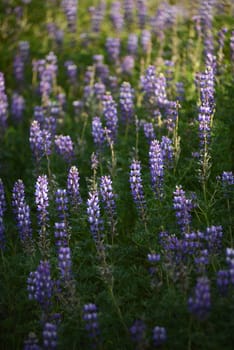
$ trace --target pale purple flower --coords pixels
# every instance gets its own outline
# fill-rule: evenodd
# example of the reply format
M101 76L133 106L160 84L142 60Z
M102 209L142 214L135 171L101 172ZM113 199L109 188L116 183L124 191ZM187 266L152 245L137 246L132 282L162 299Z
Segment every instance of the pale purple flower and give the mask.
M188 306L189 312L195 315L199 320L203 320L207 318L209 314L211 307L211 302L210 283L209 278L205 276L197 279L196 286L195 285L193 296L191 296L188 300Z
M80 194L80 187L79 182L80 178L78 169L76 166L72 166L69 170L68 176L67 179L67 192L69 196L72 206L75 206L76 208L81 204L82 200Z
M160 144L158 140L152 140L150 144L149 157L150 170L151 176L152 188L155 194L156 198L158 198L162 197L163 193L162 189L163 187L164 175L164 168L162 150Z

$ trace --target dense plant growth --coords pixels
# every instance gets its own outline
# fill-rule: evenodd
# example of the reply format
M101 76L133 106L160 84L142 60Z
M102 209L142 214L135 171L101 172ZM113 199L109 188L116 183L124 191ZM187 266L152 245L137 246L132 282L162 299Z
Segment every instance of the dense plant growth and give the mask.
M233 292L234 278L233 214L234 206L234 89L234 6L231 0L188 1L124 0L117 1L51 0L2 0L0 8L0 264L1 291L0 296L0 349L139 349L232 349L234 320Z

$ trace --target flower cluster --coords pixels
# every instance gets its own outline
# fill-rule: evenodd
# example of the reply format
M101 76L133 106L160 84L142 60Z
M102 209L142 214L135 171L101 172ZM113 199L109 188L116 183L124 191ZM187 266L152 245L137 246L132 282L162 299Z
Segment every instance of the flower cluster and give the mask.
M35 272L30 272L27 282L27 288L30 300L36 300L40 305L43 310L43 311L47 312L48 311L51 304L51 300L53 293L53 282L51 278L51 270L50 263L47 261L40 261L40 263L38 267Z
M206 318L209 314L211 307L210 283L210 282L207 276L203 277L198 277L196 285L194 291L194 295L188 299L188 308L191 313L195 315L198 319L202 320Z
M95 304L91 303L87 304L85 304L83 308L83 319L85 322L85 327L88 332L89 336L94 344L97 343L99 335L100 337L100 332L98 320L97 306Z
M146 205L143 188L142 182L141 171L141 162L134 159L131 164L130 169L130 178L129 178L132 196L137 208L140 212L145 210L146 209Z
M120 101L121 116L122 120L126 123L127 123L131 122L133 118L134 108L133 98L134 98L133 94L133 90L131 87L130 83L126 82L123 82L120 88L120 98L119 103Z
M6 204L4 188L3 183L1 178L0 180L0 249L4 249L5 247L5 232L4 234L5 228L4 230L3 216L6 209Z
M48 184L48 180L46 175L43 175L38 177L36 184L35 195L35 201L37 206L38 216L39 225L41 225L45 228L48 222L48 208L49 204L48 191L49 191Z
M77 207L76 208L80 205L82 201L80 193L80 189L79 180L80 180L78 168L76 166L72 166L69 170L68 176L67 179L67 192L72 205L73 206Z
M191 223L191 212L194 207L192 200L193 199L186 198L185 191L183 190L181 184L180 186L176 186L176 190L174 192L174 201L173 205L174 209L176 212L177 221L180 227L182 232L184 233L189 231L189 227Z
M163 193L162 191L164 175L164 168L162 150L160 144L158 140L152 140L150 144L149 156L149 160L151 176L152 187L155 194L156 198L158 198L162 197Z
M30 209L28 205L26 204L25 199L25 192L24 185L22 180L17 180L14 185L13 189L12 200L12 205L16 216L16 220L20 236L20 238L23 243L27 241L32 239L32 232L30 214Z
M68 134L67 136L61 135L56 135L55 138L55 145L57 153L62 156L63 159L68 163L70 163L72 160L74 156L74 150L73 143L70 136Z
M7 96L5 92L5 84L4 75L1 71L0 73L0 135L4 133L6 129L7 125L8 109L8 103Z
M103 97L102 101L103 107L103 112L106 123L107 128L109 132L109 134L108 134L112 142L114 142L116 138L117 134L118 120L116 104L111 94L105 94Z

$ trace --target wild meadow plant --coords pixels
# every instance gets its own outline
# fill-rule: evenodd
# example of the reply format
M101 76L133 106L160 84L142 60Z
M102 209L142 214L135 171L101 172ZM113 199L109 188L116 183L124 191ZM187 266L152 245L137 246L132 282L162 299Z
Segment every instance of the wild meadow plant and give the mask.
M104 1L51 0L46 2L9 0L0 3L0 154L0 251L1 303L0 342L2 349L101 349L105 350L198 349L232 349L234 340L231 330L234 326L233 309L234 265L233 229L234 189L234 143L233 112L234 47L233 2L229 0L223 2L199 0L199 2L138 0Z

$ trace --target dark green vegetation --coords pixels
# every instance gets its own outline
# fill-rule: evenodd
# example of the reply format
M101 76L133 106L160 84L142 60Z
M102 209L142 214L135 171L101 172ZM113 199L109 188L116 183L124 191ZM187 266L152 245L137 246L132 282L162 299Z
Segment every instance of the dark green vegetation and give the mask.
M54 280L59 279L58 261L54 235L54 223L58 221L55 200L55 189L65 188L70 164L79 168L82 203L76 211L69 202L68 221L72 262L72 282L53 295L51 313L58 313L62 316L58 328L58 349L92 349L92 343L85 328L85 323L82 317L82 307L88 303L95 303L98 308L98 317L101 335L96 348L106 350L155 349L151 333L155 326L166 327L167 340L160 348L174 350L216 350L233 348L234 309L233 286L230 279L228 292L223 296L218 289L216 282L218 270L227 270L226 248L233 248L234 211L234 184L225 189L220 178L221 173L234 171L234 67L233 54L230 44L234 26L232 1L225 1L211 5L213 42L217 65L215 71L215 109L210 132L211 136L206 156L207 164L192 155L200 150L198 108L201 104L200 92L195 83L196 73L206 71L204 33L196 30L193 16L204 11L206 1L194 5L189 1L175 1L162 5L160 1L147 1L147 19L144 28L151 32L151 41L146 51L142 48L141 39L142 33L136 8L133 14L133 23L125 22L121 30L116 30L110 17L112 1L107 1L99 33L91 30L91 6L98 7L99 1L79 0L76 32L69 32L65 15L59 0L50 1L33 0L28 4L14 0L1 0L0 5L0 70L4 75L9 106L7 124L0 141L0 174L4 187L7 205L3 218L5 228L6 246L1 252L0 261L0 349L13 350L22 349L30 331L34 332L42 345L41 309L37 301L28 299L27 284L29 273L36 270L40 261L47 258L51 265L51 275ZM193 253L180 265L168 264L167 255L171 253L160 244L159 233L166 231L182 240L183 236L173 208L173 193L180 184L189 199L194 193L196 205L191 211L192 218L186 233L201 231L205 233L207 227L222 226L221 246L209 255L209 263L198 273ZM116 87L112 87L109 79L105 86L117 104L119 122L117 139L112 149L107 142L99 155L99 164L96 170L91 170L91 157L97 150L93 140L91 128L93 117L99 116L104 123L102 104L93 94L84 98L85 76L88 66L92 67L93 76L89 83L90 88L100 80L95 73L93 55L103 55L105 64L109 66L109 75L117 78ZM49 158L43 157L37 165L30 149L29 135L35 106L47 108L50 102L58 103L58 93L63 93L67 99L64 108L60 108L56 134L70 135L74 145L74 159L68 165L54 148ZM102 175L111 175L116 204L116 234L112 244L109 239L108 215L101 203L101 215L104 222L103 241L105 248L105 260L98 252L91 233L87 212L87 200L89 191L98 186ZM141 87L140 80L149 65L155 65L157 74L171 75L167 85L167 96L170 101L177 101L176 82L184 83L184 98L179 102L177 123L172 132L153 115L158 105L148 102ZM156 198L151 186L151 177L149 163L149 143L140 124L141 121L151 122L158 140L167 135L171 139L173 146L173 167L165 167L162 199ZM29 254L20 239L12 206L12 189L17 179L22 179L25 185L26 202L30 205L34 244L33 252ZM39 229L35 199L35 186L38 176L46 173L49 179L49 216L48 235L49 247L46 258L38 247ZM32 62L46 57L52 50L56 56L58 67L57 77L48 100L42 98L38 92L39 78L33 73ZM198 277L206 275L210 280L211 306L208 316L204 320L200 320L188 310L188 299L192 295ZM139 158L142 166L142 179L147 207L145 221L138 213L130 191L129 170L133 158ZM134 120L128 125L121 123L121 112L119 102L119 91L121 84L127 80L135 91L134 106ZM20 41L29 41L30 53L24 69L24 79L20 83L14 76L14 60ZM164 14L174 3L180 8L170 26L166 24L156 34L152 29L150 18L154 16L160 5ZM127 52L127 42L129 33L137 34L139 41L133 71L128 74L120 69ZM21 121L16 123L10 109L12 95L16 91L25 98L25 110ZM129 329L137 318L143 320L146 326L145 342L138 345L132 341ZM120 58L112 63L105 47L107 37L117 37L121 39ZM77 77L74 85L69 82L64 65L68 59L77 64ZM55 23L64 33L63 41L59 43L48 34L47 23ZM157 264L157 274L152 277L148 270L153 266L146 258L149 253L161 254L161 260ZM223 48L220 50L219 31L227 27ZM82 101L83 105L77 114L72 103L77 100ZM15 13L17 6L22 6L22 16L18 18ZM162 121L166 121L169 115L162 110ZM170 73L166 61L174 62ZM202 168L205 175L202 179L199 175Z

